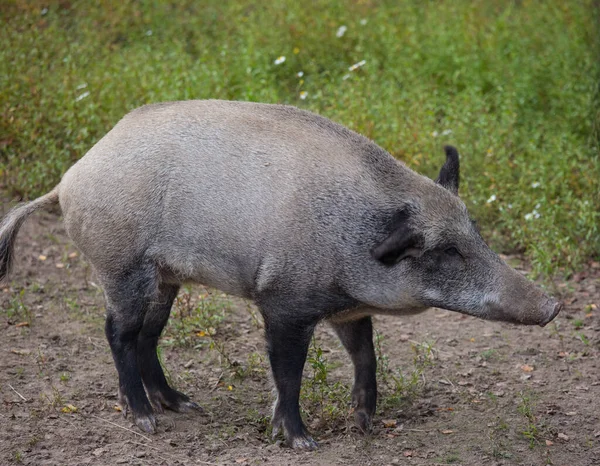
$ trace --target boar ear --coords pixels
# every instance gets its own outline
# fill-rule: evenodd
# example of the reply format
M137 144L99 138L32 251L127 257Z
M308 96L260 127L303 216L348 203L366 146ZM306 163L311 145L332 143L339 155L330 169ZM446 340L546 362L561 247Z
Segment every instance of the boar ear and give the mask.
M444 148L446 155L446 161L441 169L436 182L454 194L458 196L459 180L459 155L457 150L455 147L447 145Z
M390 222L389 232L389 236L371 250L373 258L386 265L392 265L405 258L410 257L419 257L422 253L423 236L412 230L409 224L409 212L406 210L402 210L395 215Z

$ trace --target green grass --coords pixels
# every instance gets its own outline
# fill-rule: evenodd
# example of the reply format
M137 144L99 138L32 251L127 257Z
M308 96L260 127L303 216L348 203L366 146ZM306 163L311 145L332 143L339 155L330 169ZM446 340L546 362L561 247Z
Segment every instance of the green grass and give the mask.
M56 185L61 175L129 110L146 103L168 100L214 98L286 103L309 109L362 132L416 170L433 177L443 162L442 144L456 144L462 155L463 176L462 195L485 234L499 251L524 251L538 272L550 274L564 267L569 271L600 251L600 148L600 46L593 0L566 1L364 1L266 2L254 7L251 2L210 0L63 2L8 0L0 8L3 31L0 37L0 181L12 196L35 197ZM335 35L342 24L348 28L342 38ZM351 72L348 67L363 60L365 65ZM282 55L287 59L277 66L274 61Z

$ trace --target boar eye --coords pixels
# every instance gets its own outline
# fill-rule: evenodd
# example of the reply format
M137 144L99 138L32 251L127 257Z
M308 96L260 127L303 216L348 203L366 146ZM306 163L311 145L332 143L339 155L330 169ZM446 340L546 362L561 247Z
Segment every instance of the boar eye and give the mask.
M462 257L460 253L456 247L449 247L444 250L445 254L446 254L450 256L455 256Z

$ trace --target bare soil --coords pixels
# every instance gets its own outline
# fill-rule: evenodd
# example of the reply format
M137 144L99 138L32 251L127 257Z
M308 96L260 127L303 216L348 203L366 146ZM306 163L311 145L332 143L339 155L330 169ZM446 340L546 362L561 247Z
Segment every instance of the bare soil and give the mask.
M0 288L0 464L55 465L336 464L383 465L387 464L528 465L547 464L577 466L600 465L600 264L592 261L582 272L555 286L567 303L566 310L546 329L487 322L438 309L408 318L377 317L374 324L381 334L381 346L390 368L409 374L418 366L422 369L412 387L413 397L395 403L390 385L380 383L382 402L375 418L373 433L364 437L354 429L350 406L344 404L352 379L352 366L328 325L318 327L316 341L328 363L328 384L341 383L342 402L333 398L320 407L303 397L305 419L321 448L315 452L296 452L271 439L267 422L274 395L265 357L262 332L256 310L244 301L232 299L228 317L215 329L213 349L201 332L183 335L198 348L164 343L160 354L174 384L204 408L204 414L159 414L159 432L146 436L116 409L117 375L103 331L104 307L102 293L94 283L93 273L69 241L57 215L44 213L29 219L18 238L16 266L9 283ZM190 292L196 299L206 291L199 286ZM310 380L313 370L308 363L304 376ZM343 409L328 411L329 402ZM183 330L170 327L171 336ZM521 267L519 258L508 258Z

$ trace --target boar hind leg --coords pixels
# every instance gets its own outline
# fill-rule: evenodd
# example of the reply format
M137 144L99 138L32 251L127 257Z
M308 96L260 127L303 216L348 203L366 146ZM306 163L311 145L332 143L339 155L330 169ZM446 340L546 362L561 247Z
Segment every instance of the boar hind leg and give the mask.
M150 401L155 411L160 413L165 408L178 412L184 412L194 409L199 409L198 405L191 401L186 395L179 392L170 387L166 379L157 354L157 344L162 331L168 320L172 306L180 286L160 284L158 298L150 304L145 316L142 328L138 336L137 345L137 357L143 383Z
M352 404L354 409L355 421L358 428L365 433L370 431L372 424L372 419L375 412L377 396L376 375L376 360L373 343L373 334L371 316L354 321L339 323L332 322L331 324L353 361L355 372L355 380L352 395Z
M155 270L150 264L137 265L122 273L105 277L101 280L105 291L107 314L105 330L119 377L119 400L125 416L130 410L134 421L138 427L147 432L152 433L156 431L156 420L150 403L146 395L142 381L138 360L137 348L138 344L138 337L143 326L145 315L151 303L156 300L158 287Z
M295 317L293 313L287 313L282 309L273 309L260 306L264 317L268 352L277 394L272 420L274 437L283 431L287 443L290 447L300 449L317 449L317 444L309 435L302 421L299 406L299 399L302 374L310 342L316 322Z

